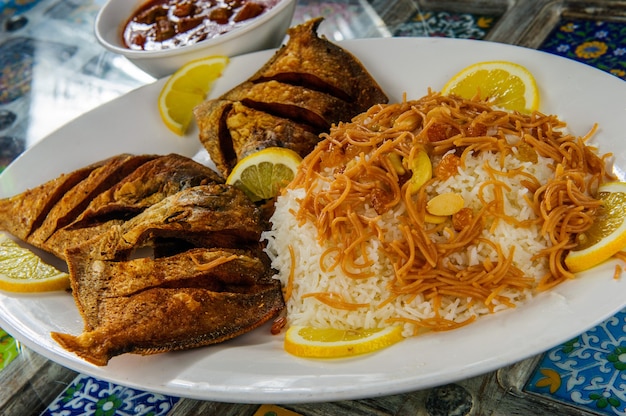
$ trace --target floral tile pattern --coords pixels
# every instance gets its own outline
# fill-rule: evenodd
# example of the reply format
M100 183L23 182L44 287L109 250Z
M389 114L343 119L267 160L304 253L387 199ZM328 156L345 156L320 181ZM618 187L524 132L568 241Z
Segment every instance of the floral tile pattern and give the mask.
M559 55L585 63L610 73L626 81L626 23L580 19L563 19L555 28L540 47L541 50Z
M567 342L546 352L527 383L526 391L591 410L600 414L613 415L626 415L626 391L623 387L626 383L626 308L598 326Z
M469 13L458 13L446 11L428 11L420 10L409 20L395 29L394 36L415 36L444 37L470 39L483 39L501 16L491 15L480 15Z
M85 375L79 374L65 391L56 398L40 416L54 416L58 415L69 416L87 415L106 416L165 416L171 411L174 405L178 402L179 398L141 391L100 380Z
M14 338L0 328L0 370L3 369L19 355L19 348Z

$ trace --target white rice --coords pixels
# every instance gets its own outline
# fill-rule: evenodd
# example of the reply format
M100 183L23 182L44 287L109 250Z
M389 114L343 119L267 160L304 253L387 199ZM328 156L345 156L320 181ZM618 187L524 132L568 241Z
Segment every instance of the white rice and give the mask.
M377 239L369 241L368 250L374 265L371 269L373 278L355 279L345 276L338 266L326 274L320 267L320 258L327 248L318 244L317 228L310 221L299 227L295 214L300 208L299 202L304 196L304 190L299 188L290 190L276 201L272 229L264 233L263 237L267 242L267 252L283 286L287 285L292 263L289 246L293 248L295 256L295 265L292 294L286 303L289 325L307 325L319 327L352 328L372 328L386 326L385 320L396 316L418 320L436 317L433 304L420 295L413 299L409 296L401 296L382 307L378 306L391 295L386 288L394 273L391 263L382 250ZM541 233L539 225L528 228L519 228L499 220L492 235L486 226L482 236L498 243L506 254L514 247L514 264L528 276L537 280L547 272L547 260L533 260L533 256L550 245ZM436 182L426 190L432 196L447 192L454 192L463 196L466 206L476 211L480 210L481 203L477 197L480 185L491 178L484 168L485 162L500 170L499 159L493 154L486 152L466 158L466 167L447 180ZM530 192L515 179L502 176L497 178L511 188L505 195L505 214L520 220L532 219L537 216L523 198ZM471 317L492 313L486 305L466 299L447 297L443 301L438 312L442 318L461 323ZM496 254L490 246L481 242L449 257L448 261L461 267L481 263L486 256L497 262ZM504 170L522 167L544 184L553 175L549 160L539 157L538 163L522 163L512 154L505 158ZM312 292L339 292L347 302L370 304L353 311L349 311L332 308L312 297L302 298ZM506 297L514 306L527 301L532 295L532 291L509 290L498 294ZM398 229L396 217L404 209L401 204L396 211L385 213L384 218L391 239ZM413 335L413 325L405 324L404 336ZM501 304L494 307L493 312L509 307Z

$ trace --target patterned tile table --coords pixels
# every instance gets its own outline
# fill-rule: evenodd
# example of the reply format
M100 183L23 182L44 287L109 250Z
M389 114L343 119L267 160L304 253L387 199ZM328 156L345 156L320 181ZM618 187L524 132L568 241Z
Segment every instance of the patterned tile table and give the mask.
M562 19L541 46L541 50L565 57L593 66L610 73L626 81L626 23L600 20L580 19Z
M610 415L621 415L626 413L626 391L624 387L626 383L626 309L596 327L565 343L546 352L533 373L526 386L527 391L577 406L587 407L597 412Z

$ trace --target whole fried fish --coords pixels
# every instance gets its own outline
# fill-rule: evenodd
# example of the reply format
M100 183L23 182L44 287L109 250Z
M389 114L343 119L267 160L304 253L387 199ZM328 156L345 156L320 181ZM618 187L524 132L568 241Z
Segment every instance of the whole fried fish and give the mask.
M388 98L377 83L354 55L317 34L317 29L323 19L318 17L288 30L289 40L249 79L216 99L206 101L194 109L194 115L199 127L199 139L222 175L226 177L237 162L252 152L271 146L285 147L294 150L304 157L312 150L319 140L319 134L329 129L331 125L343 121L347 121L376 104L388 102Z
M270 277L269 270L262 261L243 250L195 249L169 257L154 259L142 258L119 262L94 259L90 250L75 249L69 257L70 273L77 278L72 280L73 291L85 320L85 332L77 336L54 332L51 336L66 349L97 365L106 365L111 357L124 353L152 354L213 344L233 338L261 325L274 317L284 306L279 282Z
M201 288L152 288L127 297L104 298L99 306L103 316L103 322L94 330L85 332L78 336L54 332L51 337L63 347L95 365L106 365L112 357L123 353L152 354L192 348L214 344L233 338L254 329L273 318L283 308L282 297L274 286L256 286L247 293L217 292Z
M280 283L273 279L269 260L260 245L260 236L265 227L260 209L236 188L226 184L217 173L191 159L178 155L123 155L110 158L52 180L15 196L0 200L0 228L65 260L68 265L74 300L86 325L81 335L53 333L53 338L66 349L97 365L105 365L114 356L127 352L146 354L184 349L217 343L237 336L258 327L278 314L284 307Z
M30 244L64 259L66 248L79 244L101 234L113 225L121 224L151 206L183 189L203 184L224 183L223 179L213 170L189 158L177 154L159 155L137 155L121 154L58 177L39 186L9 198L0 199L0 228Z

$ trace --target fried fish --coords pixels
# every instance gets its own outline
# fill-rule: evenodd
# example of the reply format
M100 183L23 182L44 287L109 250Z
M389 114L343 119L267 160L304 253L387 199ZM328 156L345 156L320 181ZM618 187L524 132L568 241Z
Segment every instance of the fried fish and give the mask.
M86 246L91 252L90 257L106 260L125 260L138 249L151 246L159 239L174 239L192 244L197 247L211 247L230 248L245 247L258 244L263 228L260 221L260 211L239 189L225 184L210 184L197 186L180 191L151 206L132 218L119 224L112 225L106 233L79 246L82 251ZM71 256L78 247L66 248L66 256Z
M206 101L194 109L194 115L199 127L199 138L221 173L225 178L237 162L252 152L271 146L288 147L305 157L319 141L319 134L341 121L347 121L376 104L388 102L388 98L359 60L352 54L317 34L317 29L323 19L318 17L288 30L289 40L249 79L216 99Z
M91 251L75 249L69 257L70 273L78 278L72 280L73 291L85 320L85 332L77 336L55 332L51 336L65 348L97 365L105 365L113 356L128 352L146 354L192 348L213 344L230 339L259 326L271 319L284 307L279 283L271 278L266 264L252 253L244 250L212 249L193 249L173 256L155 259L139 258L125 261L95 260Z
M93 199L120 181L144 163L156 157L152 155L120 155L120 156L112 158L101 166L95 169L84 179L70 189L51 207L41 225L28 236L29 243L38 247L43 247L47 239L56 231L73 222L84 210Z
M275 80L289 84L306 86L317 91L321 91L354 104L355 110L359 113L367 110L373 105L387 102L388 98L360 61L348 51L322 37L317 36L317 30L324 18L317 17L288 30L289 41L260 69L250 78L251 82L256 83Z
M187 188L204 184L223 183L223 179L213 170L189 158L175 154L169 154L156 157L143 164L109 188L95 196L88 205L71 224L57 230L43 242L28 241L32 244L52 253L61 258L65 258L65 250L99 235L133 217L167 197ZM47 216L54 219L52 210ZM82 185L82 189L88 188Z
M276 316L284 307L280 283L273 279L269 260L259 244L264 225L259 208L238 189L226 184L218 174L190 159L179 155L119 155L52 180L40 186L0 201L0 228L65 260L68 266L73 297L85 324L83 333L79 335L52 333L53 338L66 349L97 365L106 365L112 357L127 352L147 354L191 348L217 343L238 336L259 326Z
M119 157L120 156L101 161L71 172L63 174L56 178L38 186L11 197L0 199L0 229L7 231L16 237L26 241L33 231L41 225L47 217L50 211L68 191L84 180L96 169Z
M94 198L72 225L76 228L87 225L91 222L101 222L101 218L114 216L124 217L141 212L146 208L179 191L190 187L212 183L224 183L223 179L213 170L187 157L176 154L168 154L153 159L140 166L114 185Z
M133 353L146 355L199 347L218 343L231 339L256 328L273 318L283 308L282 297L273 285L255 285L246 292L217 292L201 288L151 288L127 297L103 298L99 305L103 320L99 326L78 336L54 332L50 335L63 347L95 365L106 365L112 357L125 353Z

